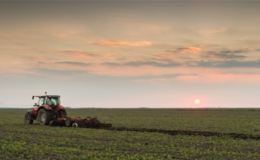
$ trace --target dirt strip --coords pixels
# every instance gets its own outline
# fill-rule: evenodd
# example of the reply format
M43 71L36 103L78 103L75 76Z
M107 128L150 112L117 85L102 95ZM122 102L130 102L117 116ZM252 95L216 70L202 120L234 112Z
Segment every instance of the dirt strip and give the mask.
M117 127L113 127L109 128L103 128L101 129L116 131L131 131L142 132L159 133L167 134L172 135L188 135L203 136L207 136L205 137L211 136L226 137L230 137L240 139L250 139L259 140L260 138L259 134L258 136L257 134L256 136L244 134L230 133L225 133L213 132L195 131L191 131L177 130L173 130L155 129L139 128L135 128Z
M132 131L141 132L156 133L160 133L172 135L190 135L201 136L205 136L210 137L208 136L226 137L238 139L251 139L258 140L260 139L260 135L255 135L255 136L247 134L229 133L210 132L200 131L194 131L176 130L170 130L145 128L136 128L118 127L104 127L100 128L96 128L96 129L100 129L118 131Z

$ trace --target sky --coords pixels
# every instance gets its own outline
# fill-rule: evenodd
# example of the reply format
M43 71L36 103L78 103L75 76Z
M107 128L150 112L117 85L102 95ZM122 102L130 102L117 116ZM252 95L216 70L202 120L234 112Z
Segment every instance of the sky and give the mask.
M167 108L176 107L180 108L221 107L260 107L260 9L260 1L193 1L84 1L50 2L44 1L34 2L26 1L0 2L0 106L32 107L32 105L38 101L30 99L32 95L43 95L46 90L51 95L60 95L62 104L71 107L127 108L146 107ZM201 104L194 104L195 99L199 99Z

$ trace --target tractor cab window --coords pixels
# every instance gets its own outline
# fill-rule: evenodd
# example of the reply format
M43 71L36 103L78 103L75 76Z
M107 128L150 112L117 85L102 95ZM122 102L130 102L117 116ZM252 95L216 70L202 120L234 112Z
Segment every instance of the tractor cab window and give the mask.
M44 98L40 98L39 101L39 106L45 105L44 104Z
M50 98L46 99L46 104L50 106L56 106L60 105L60 100L56 98Z

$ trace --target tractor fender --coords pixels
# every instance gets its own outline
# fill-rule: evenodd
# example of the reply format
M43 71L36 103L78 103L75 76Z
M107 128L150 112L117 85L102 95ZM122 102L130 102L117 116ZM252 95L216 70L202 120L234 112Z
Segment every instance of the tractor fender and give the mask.
M35 107L31 109L33 110L31 110L33 114L33 116L36 116L37 114L38 106Z
M60 104L57 108L58 112L60 110L66 110L64 109L66 108L61 105Z
M29 110L26 112L29 113L31 119L36 119L36 116L34 116L33 111Z

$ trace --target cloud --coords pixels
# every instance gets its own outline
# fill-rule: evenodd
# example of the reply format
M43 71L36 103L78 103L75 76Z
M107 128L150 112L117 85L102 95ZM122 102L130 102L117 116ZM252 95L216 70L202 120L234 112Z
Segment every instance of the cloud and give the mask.
M167 50L169 52L173 52L184 53L188 53L186 52L196 54L197 53L201 51L202 51L202 49L193 47L181 47L179 48Z
M68 76L81 74L88 73L88 72L81 70L62 70L52 69L40 68L36 68L38 74L39 73L43 75L53 75L60 76L58 75L63 76Z
M205 47L207 46L203 44L199 44L196 46L201 47Z
M71 57L81 58L86 57L105 57L109 56L116 55L116 53L106 54L98 54L90 53L82 51L72 50L66 50L61 52L64 53L68 56Z
M233 59L242 59L248 57L246 56L241 55L229 54L218 53L212 52L210 52L205 55L203 55L200 57L207 58L211 57L218 58Z
M72 61L68 61L54 62L39 61L36 63L41 64L49 64L47 65L54 64L63 64L68 65L83 66L89 66L93 64L89 63L79 62Z
M217 84L225 83L232 84L236 83L241 84L249 84L247 83L254 84L258 84L258 83L260 79L260 74L242 74L224 73L210 73L206 74L201 74L197 76L181 76L174 78L177 80L181 80L182 82L195 83L200 83L205 84L209 83L214 84L219 83Z
M157 58L156 56L156 59L167 58L176 58L180 57L172 54L159 54Z
M148 23L144 21L143 22L131 21L120 21L120 25L117 26L121 28L121 29L126 30L130 33L132 34L137 32L133 32L135 31L140 31L139 34L141 33L145 34L148 30L150 34L153 33L162 33L162 31L167 31L171 29L171 26L160 24L162 23L157 24L153 23ZM125 14L124 16L126 16ZM124 18L125 20L125 17Z
M200 75L196 74L183 74L175 73L177 74L173 74L159 75L152 75L144 76L132 77L136 80L133 81L142 82L150 82L165 81L171 81L177 78L181 78L185 77L189 78L190 77L196 77Z
M223 50L218 52L214 51L208 51L204 52L207 53L201 56L203 58L207 58L211 57L218 58L233 59L242 59L247 57L248 56L240 55L235 55L238 53L244 53L249 51L249 49L245 48L244 49L234 50Z
M66 61L62 61L64 62L55 62L55 64L64 64L71 65L84 66L89 66L92 64L88 63L78 62Z
M219 52L221 53L244 53L249 51L249 49L245 48L237 50L223 50Z
M182 63L176 62L171 61L167 63L160 63L152 61L132 61L134 62L129 62L121 64L117 63L112 63L108 62L102 63L102 65L113 66L131 66L135 67L144 66L162 67L175 67L182 66Z
M44 60L44 58L37 56L38 57L33 57L30 59L34 60L38 60L39 61Z
M152 44L151 42L145 41L134 42L120 41L102 41L98 42L94 42L91 44L104 45L117 45L132 46L151 46Z
M221 29L213 30L200 30L199 33L200 34L208 36L216 33L223 33L227 31L227 29L225 28L219 28Z
M134 66L149 66L164 67L174 67L181 66L182 64L177 62L161 63L151 61L148 61L144 62L128 62L123 65Z
M232 60L230 61L203 61L195 62L196 64L196 66L201 67L207 67L224 68L243 68L241 67L246 68L260 68L260 60L254 61L238 61ZM193 65L187 65L190 66L195 66Z
M111 66L122 66L124 64L115 63L109 62L106 62L102 63L102 65Z

